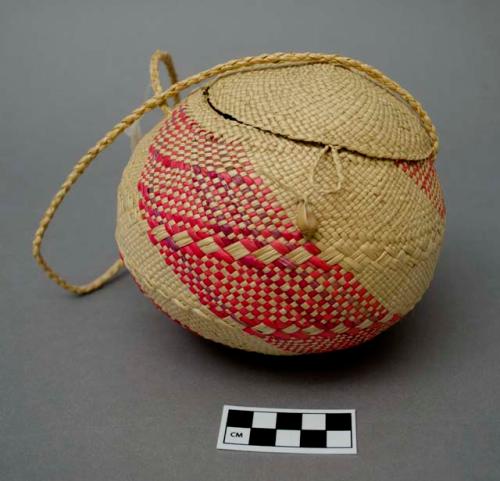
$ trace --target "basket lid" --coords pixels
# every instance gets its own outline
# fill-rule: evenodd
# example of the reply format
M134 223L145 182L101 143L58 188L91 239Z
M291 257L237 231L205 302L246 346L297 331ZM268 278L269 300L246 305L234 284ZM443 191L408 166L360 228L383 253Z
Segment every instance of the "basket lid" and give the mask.
M404 100L362 73L334 64L316 63L307 64L266 67L238 72L219 77L206 90L207 98L213 108L235 121L292 139L342 147L371 157L410 160L423 160L432 153L432 142L416 113Z

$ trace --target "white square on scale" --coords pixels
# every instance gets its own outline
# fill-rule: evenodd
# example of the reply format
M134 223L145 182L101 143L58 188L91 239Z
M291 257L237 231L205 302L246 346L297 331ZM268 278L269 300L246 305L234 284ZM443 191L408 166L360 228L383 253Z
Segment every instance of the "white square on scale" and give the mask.
M258 412L254 412L252 426L254 428L264 428L275 429L276 425L277 413L275 412L260 412L256 411Z
M332 448L346 448L351 447L351 431L327 431L327 447Z
M302 414L302 429L307 430L326 430L326 414L307 413Z
M278 429L276 433L276 446L291 447L300 447L300 430L282 430Z

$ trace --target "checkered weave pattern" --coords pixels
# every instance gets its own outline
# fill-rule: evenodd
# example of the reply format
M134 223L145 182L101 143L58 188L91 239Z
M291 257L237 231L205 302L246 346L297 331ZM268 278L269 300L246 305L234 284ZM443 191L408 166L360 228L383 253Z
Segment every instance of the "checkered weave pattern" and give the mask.
M293 71L276 69L236 73L191 94L140 142L125 172L118 193L118 220L116 236L123 260L145 294L160 308L184 326L205 337L234 347L272 354L303 354L348 348L369 340L395 323L419 301L432 277L443 235L445 209L428 137L406 105L363 77L332 66L321 66L320 72L310 66L295 66ZM322 119L315 131L308 123L301 137L301 111L307 119L316 103L295 97L293 117L287 118L289 95L273 95L273 101L266 105L265 89L282 93L291 74L312 85L328 83L329 72L341 81L330 94L318 88L320 98L329 100L315 120ZM324 145L330 145L337 129L343 143L339 155L344 183L338 192L325 194L322 185L338 182L339 171L326 159L317 162ZM296 224L297 192L309 198L320 228L311 236L305 236ZM339 125L324 126L338 97L348 101L357 90L367 98L354 101L355 111ZM368 108L366 125L357 126L350 138L347 122L354 122L363 110ZM309 172L322 171L317 186L310 182ZM386 131L402 125L401 135ZM373 142L369 133L381 131ZM253 102L243 102L251 93ZM276 116L265 115L269 108Z

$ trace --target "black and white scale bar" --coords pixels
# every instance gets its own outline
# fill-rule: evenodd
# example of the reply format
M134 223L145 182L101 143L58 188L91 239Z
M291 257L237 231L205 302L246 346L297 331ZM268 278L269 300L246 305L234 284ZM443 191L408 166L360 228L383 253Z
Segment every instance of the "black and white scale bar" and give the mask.
M355 410L321 410L262 408L224 405L217 445L217 449L285 453L338 454L357 454Z

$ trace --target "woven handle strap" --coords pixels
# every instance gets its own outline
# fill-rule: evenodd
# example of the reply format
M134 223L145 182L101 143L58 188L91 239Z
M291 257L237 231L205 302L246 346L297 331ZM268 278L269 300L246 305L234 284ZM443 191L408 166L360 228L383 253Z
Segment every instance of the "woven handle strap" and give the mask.
M171 85L172 85L178 82L177 74L170 53L165 51L157 50L152 54L150 61L150 82L154 95L160 95L164 90L160 80L159 65L161 61L163 63L168 73ZM170 115L170 110L166 104L162 104L160 107L166 115ZM174 104L177 104L180 100L179 92L172 96L174 99Z
M332 54L302 53L275 53L237 59L221 64L180 81L177 80L172 60L167 52L156 51L152 57L150 65L151 82L155 95L146 101L119 122L78 161L50 203L41 220L33 240L33 257L51 280L63 288L75 294L87 294L105 285L123 266L122 260L116 260L105 272L89 283L81 285L73 284L67 281L51 268L41 253L42 242L46 231L58 208L71 188L99 154L115 141L125 130L147 113L158 107L162 108L168 115L170 111L166 103L171 97L178 101L180 92L212 77L253 66L286 63L334 63L363 73L397 94L409 104L419 117L432 142L432 150L435 155L438 149L438 139L434 125L422 106L411 94L378 70L368 65L353 59ZM163 91L160 83L158 66L160 61L164 63L173 83L167 90Z

